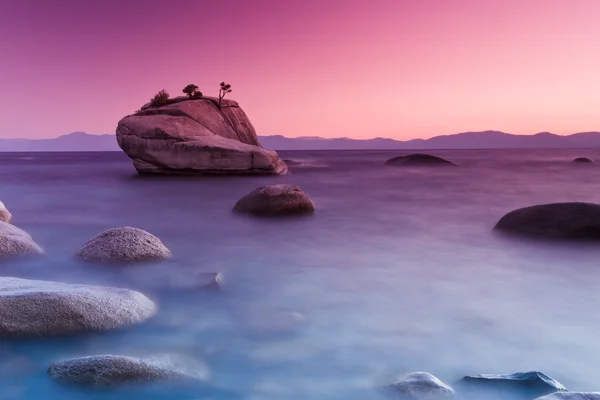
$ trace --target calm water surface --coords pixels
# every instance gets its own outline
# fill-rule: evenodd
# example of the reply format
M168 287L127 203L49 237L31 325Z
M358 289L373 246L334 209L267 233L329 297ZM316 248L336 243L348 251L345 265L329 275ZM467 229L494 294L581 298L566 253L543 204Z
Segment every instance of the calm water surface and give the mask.
M600 159L597 150L483 151L431 151L461 165L457 168L383 168L383 161L403 151L281 152L282 157L304 163L292 167L293 175L282 177L176 178L138 178L128 158L119 153L0 153L0 198L14 215L13 223L30 233L47 252L45 259L2 261L2 275L134 288L158 302L161 311L147 322L117 331L66 338L0 342L0 399L89 399L294 399L380 399L377 387L403 371L428 371L451 384L466 374L541 370L573 390L600 390L600 306L600 245L561 244L508 239L492 232L492 227L503 214L520 206L559 201L600 202L600 164L570 165L577 155ZM172 355L189 359L189 369L209 368L211 386L165 384L135 385L113 389L83 389L55 384L45 374L52 361L92 354L119 354L137 356ZM126 267L92 266L73 260L73 254L86 241L107 228L133 225L157 235L174 252L173 260ZM230 213L237 199L262 184L297 183L314 201L318 210L313 217L287 220L259 220ZM293 310L305 315L308 323L288 335L267 333L268 315L279 310ZM197 292L186 287L201 272L222 272L227 283L222 293Z

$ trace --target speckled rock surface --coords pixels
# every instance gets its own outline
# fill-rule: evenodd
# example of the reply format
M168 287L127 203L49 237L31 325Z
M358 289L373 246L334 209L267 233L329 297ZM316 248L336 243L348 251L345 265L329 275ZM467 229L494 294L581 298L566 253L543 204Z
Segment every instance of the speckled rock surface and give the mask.
M13 225L6 222L0 222L0 257L29 256L44 254L44 250L34 242L32 238L29 234Z
M141 322L156 313L156 306L152 301L142 294L131 290L108 287L80 285L6 277L0 277L0 338L52 336L78 333L88 331L103 331Z
M454 392L452 388L430 373L422 372L412 372L399 376L391 386L394 393L404 399L425 400L446 399L454 397Z
M306 214L312 214L315 210L315 206L311 199L297 186L284 184L278 184L259 187L245 196L237 202L233 209L234 212L250 214L262 216L280 216Z
M0 221L3 222L10 223L12 219L12 215L3 203L0 200Z
M115 355L94 355L54 363L48 368L48 373L51 378L62 382L90 386L110 386L133 382L154 381L170 379L206 379L206 370L190 370L179 365L168 357L155 357L146 359Z
M92 239L82 246L75 256L86 261L107 262L140 261L145 260L170 258L172 255L169 249L164 245L160 239L146 231L137 228L129 227L121 227L107 230Z

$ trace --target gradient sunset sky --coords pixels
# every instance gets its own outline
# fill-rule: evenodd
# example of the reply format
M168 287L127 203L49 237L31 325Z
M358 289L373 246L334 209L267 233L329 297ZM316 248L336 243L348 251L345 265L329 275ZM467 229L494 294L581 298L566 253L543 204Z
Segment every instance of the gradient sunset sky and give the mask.
M176 97L187 83L196 83L205 95L216 95L221 80L232 84L231 98L240 102L260 135L344 137L387 137L405 139L488 129L524 134L546 131L561 134L600 129L600 0L178 0L174 1L138 0L0 0L0 137L53 137L70 132L113 133L120 118L135 111L163 87Z

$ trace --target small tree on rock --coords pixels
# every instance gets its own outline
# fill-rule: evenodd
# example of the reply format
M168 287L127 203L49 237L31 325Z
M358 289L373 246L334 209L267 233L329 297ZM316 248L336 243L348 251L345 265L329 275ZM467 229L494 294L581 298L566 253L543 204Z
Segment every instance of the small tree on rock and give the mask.
M189 84L183 89L183 93L187 94L188 95L190 99L196 99L202 97L202 93L198 90L198 86L193 84Z
M160 91L151 99L151 106L155 107L159 107L164 106L168 104L169 97L169 93L165 90L164 89Z
M231 86L230 84L225 84L225 82L221 82L220 85L219 93L219 97L218 102L219 108L221 108L222 102L222 100L226 94L231 92L232 91Z

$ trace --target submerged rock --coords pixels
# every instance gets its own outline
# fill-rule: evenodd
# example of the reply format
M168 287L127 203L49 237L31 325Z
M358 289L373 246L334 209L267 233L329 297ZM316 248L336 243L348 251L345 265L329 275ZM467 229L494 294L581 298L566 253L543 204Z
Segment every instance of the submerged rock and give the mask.
M460 382L462 388L474 390L481 395L494 394L500 391L512 396L516 397L529 399L558 391L565 391L566 389L562 384L555 380L540 372L534 371L509 374L484 374L472 376L465 376Z
M152 301L142 294L131 290L108 287L71 284L6 277L0 277L0 338L19 337L52 336L91 331L103 331L140 322L152 316L156 311L156 306Z
M390 387L396 395L403 399L424 400L431 400L453 398L455 393L452 388L430 373L422 372L412 372L399 376L396 380Z
M538 398L534 400L600 400L600 392L573 392L561 391L546 395L542 397L538 397Z
M262 310L251 312L247 320L247 326L251 334L256 335L287 335L296 333L307 324L308 320L304 315L298 312L287 310Z
M10 223L12 219L12 215L6 207L3 202L0 201L0 221L3 222Z
M198 379L205 379L206 371L187 371L174 363L168 358L155 358L145 359L114 355L97 355L77 358L54 363L48 368L49 377L62 382L91 386L111 386L125 383L187 378Z
M512 211L501 218L494 228L496 230L514 234L527 235L526 236L571 239L600 239L600 204L573 202L570 203L555 203L531 206Z
M210 290L218 291L222 290L224 279L223 274L219 273L201 273L197 275L195 284L194 285L197 289Z
M586 157L580 157L576 158L571 162L576 163L593 163L593 160L590 159Z
M401 156L395 157L390 159L385 162L385 165L398 166L456 166L456 164L444 159L439 157L426 154L410 154L412 155Z
M170 258L172 255L169 249L162 243L160 239L146 231L138 228L128 227L110 229L98 235L83 245L75 256L87 261L109 262L120 261L135 261Z
M35 243L30 235L24 231L6 222L0 222L0 257L29 256L45 254L44 253L43 249Z
M265 216L279 216L305 214L312 214L315 210L314 204L310 199L297 185L277 184L260 187L251 192L238 201L232 211L243 213Z
M139 174L256 174L279 175L286 174L288 169L275 151L263 149L260 144L255 130L247 116L235 101L224 99L220 109L216 99L209 96L198 99L179 98L162 107L144 106L142 110L119 121L116 131L118 144L133 161L134 166Z

